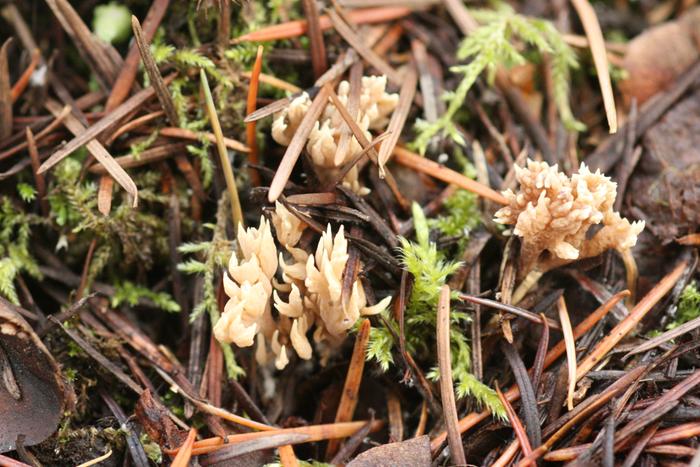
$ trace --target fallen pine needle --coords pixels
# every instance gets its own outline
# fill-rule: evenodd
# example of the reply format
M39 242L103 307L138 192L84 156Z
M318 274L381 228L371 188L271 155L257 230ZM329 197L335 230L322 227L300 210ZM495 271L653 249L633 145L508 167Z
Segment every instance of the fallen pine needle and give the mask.
M616 294L592 313L573 330L574 338L578 338L587 332L621 300L630 293L627 291L623 291ZM488 417L491 413L487 410L480 412L473 412L459 420L458 428L461 433L463 433ZM564 353L565 345L562 340L546 354L543 369L548 367ZM447 433L443 431L436 436L431 441L431 450L434 454L438 451L447 438ZM513 386L503 395L511 402L516 401L521 395L517 386Z
M529 456L532 452L532 448L522 423L516 413L508 399L505 397L498 384L496 384L495 389L499 399L505 408L508 419L512 427L524 456Z
M31 76L39 62L41 58L38 48L32 52L32 58L30 64L17 81L13 86L11 90L11 100L14 104L24 91L29 83Z
M610 133L617 133L617 115L612 86L610 78L608 62L605 43L598 19L594 10L588 0L571 0L572 3L580 19L589 43L600 86Z
M256 110L259 81L262 66L263 46L258 46L256 57L251 73L251 77L248 91L246 113L250 114ZM246 123L246 142L249 149L248 161L252 164L259 164L258 149L256 135L256 121ZM253 186L259 186L261 182L259 172L253 168L249 168L249 172Z
M369 338L371 326L369 319L365 319L360 326L355 342L342 393L341 399L336 412L335 423L351 421L358 401L359 391L366 359L366 349ZM335 454L339 445L340 439L333 439L328 442L326 453L326 458L332 458Z
M507 199L501 194L491 188L473 180L459 173L433 161L410 151L400 146L396 146L393 151L394 159L397 163L421 172L448 183L453 184L497 203L504 205L508 204Z
M460 433L458 427L458 418L455 400L450 351L450 289L448 285L444 285L441 289L438 303L437 318L437 350L440 375L439 381L443 410L443 414L447 431L452 464L465 465L466 461Z
M284 467L295 467L299 466L299 463L293 449L292 445L286 445L278 448L281 464Z
M193 447L195 440L197 432L195 428L191 428L185 441L180 447L177 454L172 462L171 467L187 467L191 458L193 454Z
M562 295L558 300L557 307L565 344L568 370L568 379L567 406L568 410L573 410L573 399L575 390L577 365L576 356L575 341L565 301Z
M227 150L225 145L222 131L209 86L205 71L200 68L200 76L202 88L204 92L207 110L216 141L218 151L228 191L232 214L232 220L234 229L244 221L241 207L233 171L232 164L229 160Z
M303 89L293 84L278 78L261 72L259 75L259 82L265 83L278 89L292 93L292 94L301 93ZM251 72L244 71L240 75L250 80L252 76Z

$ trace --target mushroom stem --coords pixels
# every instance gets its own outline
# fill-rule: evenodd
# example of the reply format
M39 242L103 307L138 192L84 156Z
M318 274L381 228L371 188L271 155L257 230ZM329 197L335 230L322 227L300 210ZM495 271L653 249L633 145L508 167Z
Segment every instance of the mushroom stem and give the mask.
M626 304L630 309L634 306L636 298L636 292L638 276L638 270L636 261L631 251L631 248L625 248L627 249L617 250L621 257L625 268L626 274L627 289L630 291L630 295L626 299Z

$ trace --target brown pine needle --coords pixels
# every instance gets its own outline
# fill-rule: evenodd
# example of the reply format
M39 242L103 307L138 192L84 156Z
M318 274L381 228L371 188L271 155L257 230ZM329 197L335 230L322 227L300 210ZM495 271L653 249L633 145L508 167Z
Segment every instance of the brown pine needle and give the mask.
M575 341L565 301L562 295L558 300L557 307L565 344L568 369L568 379L567 406L568 410L573 410L573 400L576 383L576 366L577 368L576 356Z
M600 362L607 353L615 347L620 340L630 333L658 301L673 287L683 274L687 265L687 260L683 260L670 272L651 290L647 294L630 312L628 316L611 330L609 334L601 341L597 345L585 359L578 366L576 378L580 379L588 373L596 364Z
M498 384L496 384L495 389L499 398L505 409L508 419L515 434L523 454L523 456L529 456L532 452L532 448L524 428L517 414L510 403L501 390Z
M286 39L298 37L306 33L308 29L308 22L305 20L297 20L261 29L234 39L234 43L249 41L261 42L266 41ZM353 10L348 13L348 19L355 24L364 24L379 23L389 21L409 15L413 10L405 7L380 7L378 8L372 8ZM322 30L326 30L332 28L332 23L327 15L321 15L319 18L319 24Z
M206 132L197 132L183 128L169 127L164 127L159 130L159 134L162 136L185 139L194 141L198 141L202 136L210 142L216 144L217 140L216 136L212 133ZM245 153L249 152L249 148L247 146L240 142L231 138L223 137L222 140L226 148L236 151Z
M179 448L176 456L172 462L171 467L187 467L192 456L193 452L193 445L195 441L197 432L195 428L191 428L186 439L183 444Z
M418 76L414 67L410 67L403 79L403 83L399 93L399 102L389 121L386 132L390 135L386 141L381 144L378 156L379 170L380 177L384 177L385 172L384 167L393 153L410 111L416 91Z
M200 68L200 77L202 88L204 92L207 110L215 138L221 164L223 169L231 206L232 218L234 229L240 224L244 224L244 220L241 207L233 171L232 163L228 160L228 155L222 131L205 71Z
M450 350L450 289L448 285L444 285L441 289L438 303L437 318L437 348L440 376L439 380L444 418L447 429L452 464L465 465L466 461L461 436L458 427L458 418L455 400L452 373Z
M24 91L28 85L32 74L36 68L41 59L40 51L37 48L32 54L32 58L30 64L17 81L13 86L11 90L11 97L12 103L15 103Z
M366 359L365 356L366 349L369 338L371 326L369 319L365 319L362 323L356 337L355 343L339 405L336 413L335 422L338 423L351 421L358 401L359 391ZM333 439L329 441L326 453L326 458L331 458L335 455L341 439Z
M271 204L276 201L282 193L297 161L307 141L309 135L314 125L327 105L329 96L332 90L329 84L325 84L321 89L312 102L306 114L300 123L289 144L274 176L268 194L268 200Z
M508 201L503 195L492 189L440 164L412 152L400 146L396 146L393 152L395 161L405 166L426 174L450 184L453 184L497 203L507 205Z
M621 300L630 293L627 290L616 294L592 313L573 330L574 338L578 338L587 332ZM460 433L463 433L477 424L489 417L490 413L487 409L478 413L474 412L469 414L460 420L458 426ZM543 368L547 368L563 354L565 349L565 343L562 341L550 350L545 358ZM431 449L433 453L438 451L447 438L447 432L440 432L431 442ZM517 386L513 386L505 393L505 397L511 402L517 400L520 396L519 390Z
M298 467L299 463L293 449L292 445L286 445L278 448L278 450L282 467Z
M598 19L594 10L588 0L570 0L577 12L583 26L587 39L588 39L600 86L610 133L617 133L617 116L615 103L612 86L609 73L609 69L605 43Z
M251 78L248 91L246 113L250 114L256 110L259 81L262 66L263 46L258 46L256 57L251 74ZM259 159L256 132L256 121L246 123L246 142L249 149L248 161L252 164L259 164ZM253 186L259 186L261 182L260 175L254 168L250 168L249 171Z
M301 0L304 15L307 19L307 33L310 49L312 66L315 79L318 79L328 69L327 62L326 50L322 31L319 19L318 7L315 0Z

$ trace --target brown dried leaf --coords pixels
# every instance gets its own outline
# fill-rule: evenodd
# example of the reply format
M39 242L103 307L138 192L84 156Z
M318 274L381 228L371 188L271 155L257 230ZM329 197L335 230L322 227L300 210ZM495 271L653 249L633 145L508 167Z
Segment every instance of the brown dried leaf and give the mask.
M700 7L696 7L675 21L665 23L649 29L635 38L629 43L627 51L623 61L623 67L628 73L628 78L619 85L628 105L633 97L640 104L673 83L674 79L679 76L700 58L700 30L696 27L700 21Z
M64 385L58 365L31 327L21 316L14 305L0 297L0 453L15 450L18 436L24 435L23 445L28 446L38 444L53 434L57 427L68 400L68 393Z

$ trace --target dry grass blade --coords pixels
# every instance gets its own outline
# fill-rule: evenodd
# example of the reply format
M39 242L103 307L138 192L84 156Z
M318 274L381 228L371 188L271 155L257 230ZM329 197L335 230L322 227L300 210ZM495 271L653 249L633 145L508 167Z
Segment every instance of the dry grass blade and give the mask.
M97 137L103 132L128 115L135 109L139 107L154 95L155 91L153 86L139 92L87 129L81 129L78 135L49 157L41 166L40 172L44 172L52 167L62 160L74 151ZM70 121L72 116L67 116L66 123ZM172 74L167 80L174 78ZM72 129L71 132L75 133Z
M131 21L134 38L138 48L144 67L158 99L170 124L174 126L179 126L179 119L171 96L165 84L151 51L150 46L144 37L144 34L139 21L137 17L132 15Z
M623 291L615 295L607 302L592 313L574 329L574 337L578 338L587 332L621 300L630 293L627 291ZM461 433L466 431L485 419L491 414L486 410L478 413L471 413L465 417L459 420L458 428ZM544 360L544 368L548 367L564 353L565 347L564 341L560 342L548 352ZM435 454L445 441L447 437L447 432L440 432L431 442L431 450ZM519 390L515 385L505 393L506 398L511 402L517 400L520 396Z
M577 378L576 377L576 355L575 342L567 308L563 296L560 296L557 303L557 307L565 344L568 370L568 379L567 406L568 410L573 410L573 400Z
M356 338L342 393L341 399L336 412L335 423L351 421L358 401L359 391L366 359L365 355L371 327L370 321L366 318L362 323L358 332ZM325 457L330 458L334 456L339 445L340 439L334 439L329 441Z
M438 303L437 320L437 348L440 376L439 380L444 418L447 429L452 464L465 465L466 461L460 433L457 425L458 419L454 393L452 374L452 366L450 353L450 286L444 285L441 289Z
M401 85L401 77L397 71L393 68L381 57L368 46L363 40L340 16L337 12L331 10L328 15L334 27L340 36L364 59L381 73L387 76L389 81L397 85Z
M627 317L611 330L609 334L601 341L596 346L586 358L579 364L576 376L577 380L583 377L587 373L611 350L615 347L620 340L633 330L651 308L667 293L671 290L678 280L683 274L687 265L687 260L683 260L678 263L675 268L671 271L632 309Z
M195 441L197 432L195 428L191 428L185 441L180 447L176 456L171 463L171 467L187 467L189 463L192 456L193 445Z
M322 30L319 19L318 8L314 0L302 0L302 5L307 21L307 35L309 39L312 65L315 79L321 77L328 67L325 47Z
M379 170L380 176L384 177L384 166L388 161L392 154L400 136L411 108L416 91L418 77L415 69L410 67L404 78L399 94L399 101L388 124L386 132L390 135L387 140L383 142L380 148L378 156Z
M134 182L124 169L116 163L114 159L104 147L96 139L88 138L86 146L87 150L93 155L98 162L104 166L107 171L125 190L133 199L132 204L135 208L138 204L138 190ZM86 130L77 118L69 113L64 118L63 122L67 129L76 136L73 141L80 139L91 130ZM70 154L70 152L62 155L60 159L56 158L50 165L49 162L57 153L55 153L46 161L42 165L37 172L41 174ZM52 100L47 100L45 106L57 117L61 114L62 108L58 103Z
M139 46L133 43L127 55L123 65L115 81L109 96L105 105L105 110L109 111L114 109L126 99L132 87L138 71L138 67L140 56ZM165 14L170 2L169 0L154 0L150 7L143 24L143 38L145 42L150 42L153 38L157 29L161 22Z
M28 85L32 74L41 60L41 56L39 50L35 49L32 54L32 58L30 63L26 70L22 74L12 88L11 93L11 97L12 103L15 103L20 96L24 91Z
M277 448L289 444L296 444L303 443L308 437L308 435L298 434L290 433L292 434L284 434L270 435L264 438L254 439L240 442L226 446L212 454L207 455L200 458L200 465L205 466L219 464L246 453L267 449Z
M237 189L232 164L229 160L227 150L224 141L223 134L205 71L200 68L200 75L201 85L204 93L207 110L209 118L214 134L222 168L227 187L231 209L234 229L237 229L238 223L243 224L244 220Z
M514 431L524 456L529 456L532 452L532 448L524 428L517 414L508 400L501 391L500 387L496 384L495 388L498 396L505 408L508 419ZM527 464L531 465L532 463Z
M405 166L426 174L450 184L453 184L497 203L504 205L508 204L506 198L498 192L438 163L414 153L400 146L396 146L393 151L395 161Z
M325 84L321 89L313 101L306 114L302 120L285 152L272 181L270 187L268 194L268 201L272 203L277 200L282 193L287 182L300 155L303 150L309 135L314 125L327 105L329 96L332 90L329 84Z
M7 138L12 135L12 126L13 120L11 90L9 68L7 53L8 48L12 41L12 38L8 38L3 44L0 50L0 140Z
M251 41L260 42L265 41L287 39L300 36L306 33L308 29L308 22L305 20L298 20L268 27L239 37L234 39L234 43L238 43L246 41ZM401 7L371 8L354 10L348 13L348 20L356 24L379 23L396 19L410 14L412 10L402 6ZM331 28L332 24L328 16L323 15L319 17L319 25L322 30L326 30Z
M251 73L251 77L247 97L246 113L250 114L254 112L256 108L260 74L262 68L263 46L258 46L256 57ZM259 164L259 159L256 132L256 121L246 123L246 142L250 151L248 159L251 164ZM260 175L254 168L250 168L249 172L253 186L259 186L261 182Z
M595 11L588 0L571 0L572 3L578 14L589 42L592 56L596 69L600 86L610 133L617 133L617 115L612 86L609 73L609 68L604 38Z

